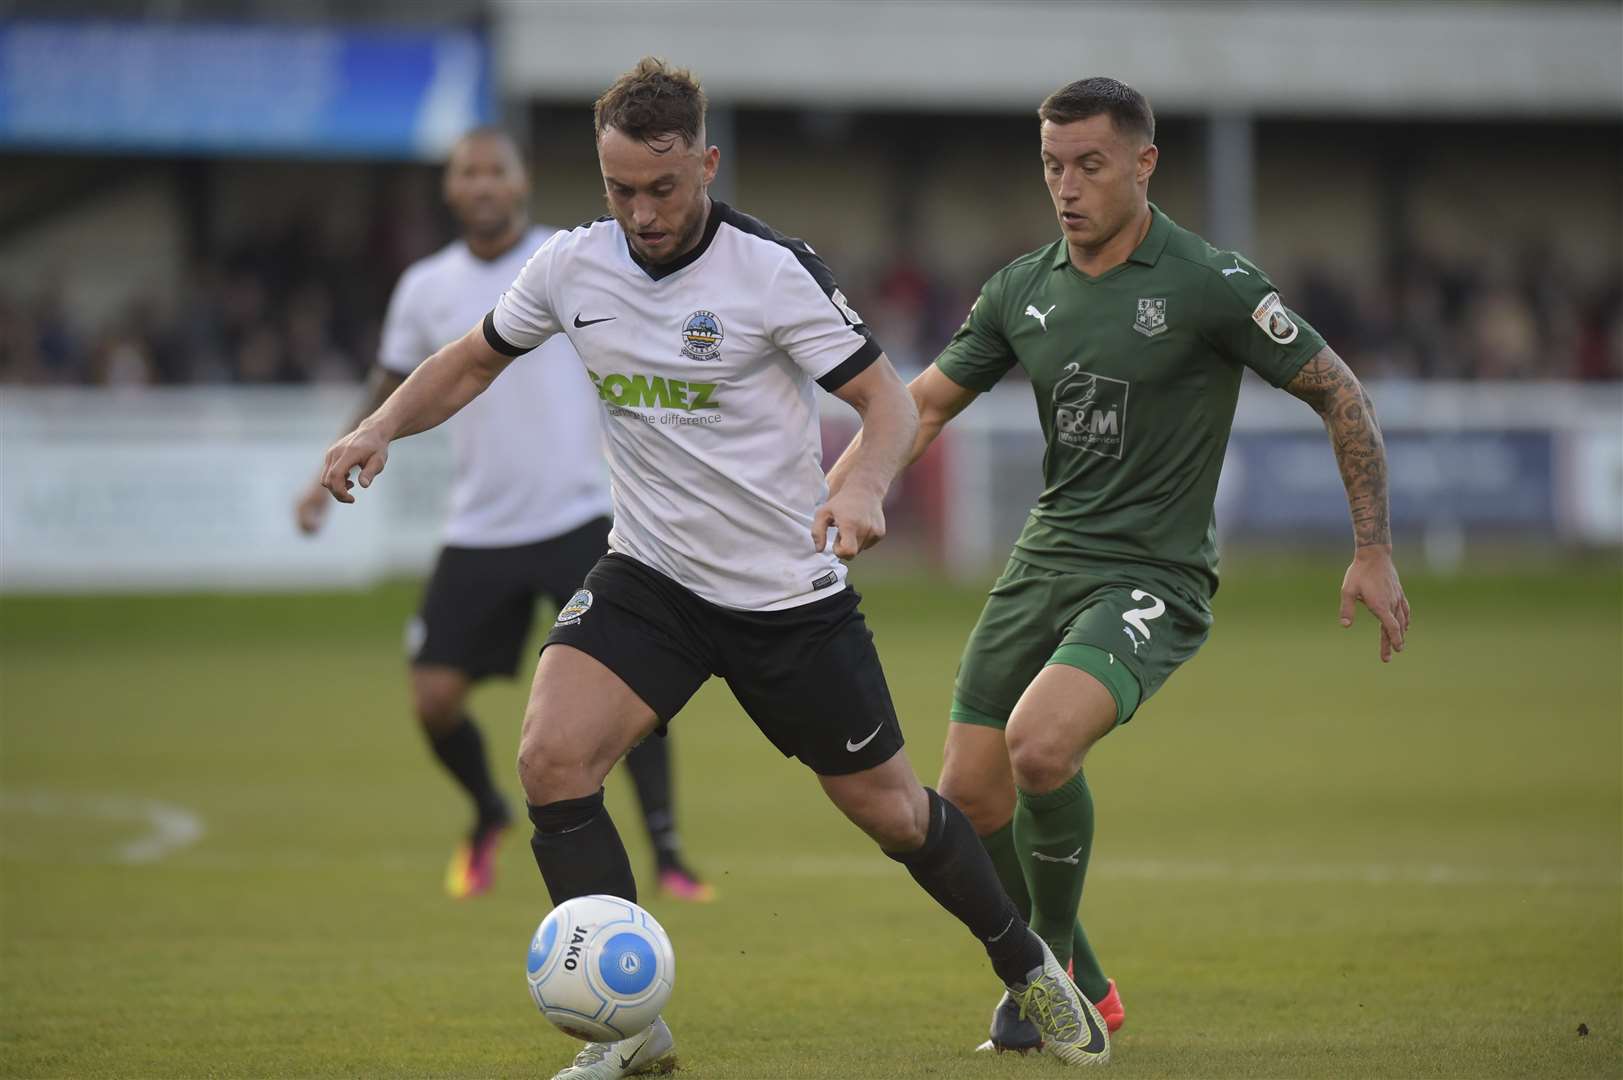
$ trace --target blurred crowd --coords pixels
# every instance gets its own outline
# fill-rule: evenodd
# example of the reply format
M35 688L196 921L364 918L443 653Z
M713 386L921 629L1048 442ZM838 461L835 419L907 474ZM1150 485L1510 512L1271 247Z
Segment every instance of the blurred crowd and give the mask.
M79 325L67 313L60 282L48 283L31 297L0 291L0 379L14 383L128 386L157 385L350 383L361 378L376 349L379 320L394 278L407 260L336 254L300 226L275 236L258 237L191 265L176 299L165 306L135 286L127 303L99 325Z
M1461 255L1413 255L1378 282L1347 279L1322 266L1304 265L1274 276L1288 304L1307 319L1354 369L1366 377L1462 380L1623 380L1623 268L1587 278L1553 255L1529 252L1513 262L1493 263ZM917 369L929 363L963 320L981 282L945 280L931 276L917 260L901 257L850 293L899 367Z
M30 295L0 291L0 382L67 385L289 384L354 382L362 378L375 353L382 312L398 272L432 245L424 237L382 237L346 254L327 252L296 226L276 236L260 237L193 265L178 299L165 307L136 291L118 314L99 325L80 325L67 315L59 284L46 284ZM1528 252L1499 264L1456 253L1416 254L1378 282L1344 279L1322 267L1301 265L1276 276L1289 303L1311 322L1359 373L1371 378L1608 380L1623 378L1623 273L1584 277L1552 253ZM885 265L839 268L846 291L901 370L916 370L927 364L960 324L981 282L945 278L903 251Z

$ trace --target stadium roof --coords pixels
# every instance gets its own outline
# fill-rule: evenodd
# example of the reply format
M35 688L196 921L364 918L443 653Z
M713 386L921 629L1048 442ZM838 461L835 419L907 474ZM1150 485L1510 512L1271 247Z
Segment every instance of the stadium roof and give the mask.
M700 72L713 100L818 107L1027 110L1056 86L1087 74L1109 74L1142 88L1161 111L1392 116L1623 115L1623 8L1614 3L1234 2L963 3L946 0L871 0L861 3L678 0L641 4L492 0L491 9L504 92L511 97L569 100L591 98L643 54L656 54Z

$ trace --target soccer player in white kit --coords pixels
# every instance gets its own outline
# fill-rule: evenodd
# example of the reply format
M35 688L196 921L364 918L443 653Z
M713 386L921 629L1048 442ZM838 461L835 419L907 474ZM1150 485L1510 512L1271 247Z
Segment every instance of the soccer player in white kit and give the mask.
M466 708L467 694L477 680L515 675L539 595L563 608L607 546L612 502L599 448L603 438L596 397L566 337L557 336L537 349L536 362L516 365L503 375L498 392L477 398L451 425L455 474L442 550L407 638L414 712L434 754L474 805L474 824L447 866L445 885L452 897L465 898L483 893L492 883L497 843L511 816L489 773L483 736ZM459 239L407 268L396 286L384 321L378 359L369 381L369 393L350 429L376 410L430 352L460 336L510 284L531 255L557 230L528 222L529 179L518 148L504 131L480 127L459 138L445 167L444 196L459 226ZM656 881L662 892L677 899L708 900L714 892L683 863L675 825L670 758L665 739L649 739L627 758L654 852ZM318 481L296 502L297 525L308 534L318 531L333 501Z
M722 675L751 719L780 751L811 767L832 802L983 943L994 968L1058 1059L1071 1065L1103 1061L1104 1025L1004 893L986 852L962 812L921 785L911 767L876 652L842 563L884 536L881 500L911 445L917 422L909 394L812 249L707 196L720 153L704 143L704 96L690 74L646 58L595 104L597 145L611 217L555 236L537 252L483 323L424 362L380 410L329 450L324 482L337 500L353 502L351 471L365 488L382 472L391 440L436 426L482 392L514 358L559 333L573 341L606 412L615 515L609 550L559 616L538 664L522 733L519 768L534 829L531 846L554 903L595 892L637 898L626 853L603 804L602 779L627 749L667 724L708 676ZM675 1043L664 1020L620 1043L589 1044L554 1080L602 1080L670 1067ZM852 405L863 419L862 439L841 490L830 498L822 472L814 381Z

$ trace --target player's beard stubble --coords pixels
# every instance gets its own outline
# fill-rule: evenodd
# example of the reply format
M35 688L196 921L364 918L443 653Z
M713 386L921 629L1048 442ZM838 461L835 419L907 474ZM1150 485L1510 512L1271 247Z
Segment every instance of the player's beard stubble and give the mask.
M711 207L706 188L700 188L700 195L681 230L675 243L670 246L668 252L657 256L647 251L639 239L635 225L615 212L613 201L605 200L611 215L617 220L631 244L633 251L640 260L651 265L663 265L679 259L695 247L705 228Z

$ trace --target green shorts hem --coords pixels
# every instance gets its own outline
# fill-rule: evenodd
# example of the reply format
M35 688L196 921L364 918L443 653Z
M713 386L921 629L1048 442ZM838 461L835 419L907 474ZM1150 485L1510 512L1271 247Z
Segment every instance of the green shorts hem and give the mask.
M949 720L956 723L963 723L1002 729L1006 728L1011 710L998 711L989 709L985 709L966 703L956 692L951 703Z
M1060 664L1078 669L1092 676L1104 685L1114 699L1117 709L1117 725L1130 721L1141 701L1142 694L1140 680L1126 665L1104 649L1078 642L1066 642L1059 646L1044 666Z

